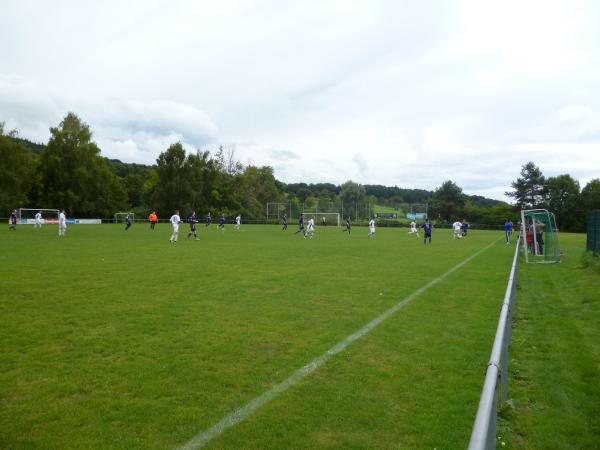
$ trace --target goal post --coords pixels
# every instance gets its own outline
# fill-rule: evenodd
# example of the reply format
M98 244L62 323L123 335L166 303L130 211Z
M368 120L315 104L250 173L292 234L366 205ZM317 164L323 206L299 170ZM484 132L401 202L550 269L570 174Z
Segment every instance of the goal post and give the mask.
M60 211L58 209L40 208L19 208L18 213L18 219L20 224L35 224L35 217L38 212L42 214L41 224L58 224L58 216Z
M319 226L319 225L323 226L332 225L339 226L341 225L340 220L340 213L320 212L309 212L303 211L305 221L311 218L314 218L315 226Z
M135 221L135 214L131 212L118 212L114 214L114 222L115 224L120 223L125 223L127 215L131 214L134 223Z
M544 209L521 210L521 232L524 249L525 257L527 263L556 263L560 262L562 254L559 241L558 230L554 214Z

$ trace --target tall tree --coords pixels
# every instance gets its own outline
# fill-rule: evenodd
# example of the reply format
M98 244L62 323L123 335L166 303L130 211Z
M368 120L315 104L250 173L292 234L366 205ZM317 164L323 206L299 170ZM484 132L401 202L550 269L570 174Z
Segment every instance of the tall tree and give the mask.
M44 207L66 208L69 214L86 217L94 216L109 217L117 210L121 210L127 204L126 193L122 181L111 172L105 160L100 157L100 149L91 140L92 134L88 125L84 123L73 113L68 113L58 127L50 129L51 137L46 147L40 155L40 163L41 182L44 187Z
M340 198L342 200L344 211L354 212L355 220L358 220L358 212L360 207L361 211L366 200L366 193L365 189L362 185L349 180L341 185Z
M516 204L520 209L533 209L542 205L545 199L544 192L545 178L542 174L541 170L532 162L527 162L522 168L520 173L521 177L517 178L511 185L515 191L506 192L506 195L515 198Z
M156 209L160 215L169 215L176 209L180 210L182 214L191 207L191 186L186 165L186 153L182 144L179 142L170 146L166 151L161 153L157 160L157 167L158 181L156 185L153 198Z
M434 217L438 217L444 220L453 220L460 219L464 212L464 208L466 203L466 199L460 187L452 181L448 180L443 183L439 188L435 190L431 198L431 215Z
M594 209L600 209L600 178L596 178L588 182L581 192L582 201L584 210L587 211Z
M4 122L0 122L0 213L6 214L10 210L20 207L33 206L28 204L29 198L29 192L32 187L33 176L35 172L36 161L30 150L20 142L15 140L17 134L16 129L5 134L4 128L5 126Z
M544 190L544 194L546 198L546 205L548 209L555 214L559 229L574 231L580 231L583 227L583 218L581 212L581 206L580 187L578 181L573 179L568 173L547 179Z

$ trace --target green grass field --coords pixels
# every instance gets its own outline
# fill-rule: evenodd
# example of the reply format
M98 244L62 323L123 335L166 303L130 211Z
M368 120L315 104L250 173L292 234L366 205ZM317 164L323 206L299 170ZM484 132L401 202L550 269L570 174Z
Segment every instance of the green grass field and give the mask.
M318 228L312 241L275 226L244 226L236 233L230 224L225 232L199 227L200 241L185 240L185 231L177 244L169 244L170 228L161 223L154 232L138 223L127 233L121 225L70 225L66 238L58 238L56 225L37 230L28 225L0 232L0 313L0 447L38 449L92 448L145 449L176 448L281 381L424 285L492 243L490 247L420 295L363 337L239 424L228 429L207 444L208 448L461 448L467 447L514 250L503 242L501 232L473 231L466 240L453 241L449 230L434 230L433 245L427 246L403 229L378 229L375 240L368 240L366 228L354 227L351 237L336 227Z

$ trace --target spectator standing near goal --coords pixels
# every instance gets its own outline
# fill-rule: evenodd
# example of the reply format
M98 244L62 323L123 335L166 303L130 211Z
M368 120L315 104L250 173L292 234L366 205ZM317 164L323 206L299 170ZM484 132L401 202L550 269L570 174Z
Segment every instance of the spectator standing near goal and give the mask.
M370 239L374 238L375 232L375 222L373 218L371 218L371 219L369 222L369 230L370 228L369 235L368 235Z
M457 221L453 223L453 239L460 239L462 236L462 223L458 221Z
M192 235L195 237L195 240L199 240L198 235L197 237L196 225L198 221L197 216L195 211L194 210L190 216L189 216L187 220L190 227L190 230L187 236L188 240Z
M301 213L298 220L298 230L293 234L297 234L301 232L304 232L304 217L303 213Z
M511 243L511 239L513 227L512 221L509 218L505 223L505 234L506 244L510 244Z
M540 256L544 254L544 244L543 235L545 227L545 225L543 222L536 220L535 223L535 240L537 244L538 255Z
M427 244L427 239L429 239L429 244L431 244L431 240L432 234L433 225L429 219L425 219L427 220L420 226L424 229L424 244Z
M132 213L127 213L126 220L126 226L125 231L127 231L131 226L133 222L133 217Z
M241 223L241 216L242 215L238 214L235 219L235 230L237 230L239 231Z
M149 216L150 226L151 229L154 230L157 222L158 222L158 218L154 210Z
M34 228L41 228L42 224L42 216L41 211L38 211L35 215L35 221Z
M419 232L418 234L417 224L415 220L413 220L410 224L410 230L408 234L415 234L419 239Z
M65 211L64 209L60 211L58 221L58 226L59 236L65 236L66 232L67 225L66 222L66 216Z
M342 231L344 232L348 232L349 236L351 233L352 224L351 219L349 215L346 219L346 229Z
M181 221L178 210L175 210L173 215L171 216L170 221L170 222L172 226L172 234L170 238L170 242L172 243L177 242L178 237L179 225Z
M283 224L282 231L287 231L288 226L288 222L287 217L284 213L283 218Z
M16 231L17 218L17 214L16 210L13 210L11 213L9 220L9 230Z

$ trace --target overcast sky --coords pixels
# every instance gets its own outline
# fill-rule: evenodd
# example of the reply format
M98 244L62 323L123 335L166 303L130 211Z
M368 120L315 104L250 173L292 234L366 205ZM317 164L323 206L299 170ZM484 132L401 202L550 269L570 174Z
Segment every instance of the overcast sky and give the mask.
M9 129L17 128L22 137L46 143L50 126L56 126L70 110L90 125L103 156L150 164L172 143L181 140L189 151L229 146L241 162L272 166L280 181L380 184L433 190L449 178L469 193L502 199L525 162L533 160L547 177L568 172L583 185L600 174L600 1L449 1L289 1L269 0L241 1L55 1L3 0L0 15L0 118Z

